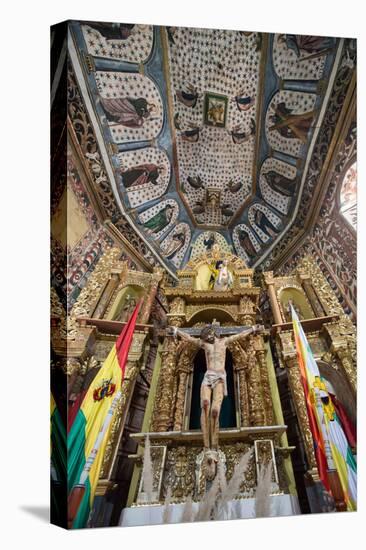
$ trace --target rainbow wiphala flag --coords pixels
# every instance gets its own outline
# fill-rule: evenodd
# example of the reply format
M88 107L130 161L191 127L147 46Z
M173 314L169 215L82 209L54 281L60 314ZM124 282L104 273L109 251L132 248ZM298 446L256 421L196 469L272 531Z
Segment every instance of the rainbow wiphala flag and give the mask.
M310 425L313 435L315 449L320 477L326 489L329 490L329 484L327 479L326 468L330 469L335 468L338 473L348 511L357 510L357 470L356 461L343 429L341 423L325 385L325 380L321 377L319 369L296 312L291 305L293 326L297 353L307 405ZM326 457L326 447L331 450Z

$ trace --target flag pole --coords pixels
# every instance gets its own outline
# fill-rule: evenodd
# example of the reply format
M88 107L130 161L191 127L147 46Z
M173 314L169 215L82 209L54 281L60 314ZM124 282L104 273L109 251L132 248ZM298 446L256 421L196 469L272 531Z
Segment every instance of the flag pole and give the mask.
M73 523L77 514L81 501L85 493L85 484L93 464L95 460L107 430L113 417L114 412L122 395L122 391L119 391L114 398L99 432L97 438L81 473L78 484L74 485L68 499L68 527L72 528Z

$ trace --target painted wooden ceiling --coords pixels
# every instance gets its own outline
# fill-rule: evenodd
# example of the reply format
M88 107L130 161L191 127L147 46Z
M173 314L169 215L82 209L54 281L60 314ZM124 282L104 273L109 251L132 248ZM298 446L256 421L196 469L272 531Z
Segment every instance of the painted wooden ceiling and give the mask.
M69 47L72 64L92 122L101 155L106 171L107 179L119 208L120 214L146 243L151 251L172 274L193 256L210 249L214 243L237 254L249 265L257 266L268 256L296 220L314 146L326 112L337 73L345 61L344 40L334 38L221 30L75 21L71 23Z

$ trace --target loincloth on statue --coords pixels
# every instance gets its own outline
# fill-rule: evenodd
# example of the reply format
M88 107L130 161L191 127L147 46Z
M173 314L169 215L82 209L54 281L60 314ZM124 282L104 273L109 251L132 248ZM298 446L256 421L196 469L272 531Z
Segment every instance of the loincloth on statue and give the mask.
M224 386L224 396L227 396L227 390L226 371L222 372L212 371L207 370L202 381L202 385L210 387L212 389L221 381L223 382Z

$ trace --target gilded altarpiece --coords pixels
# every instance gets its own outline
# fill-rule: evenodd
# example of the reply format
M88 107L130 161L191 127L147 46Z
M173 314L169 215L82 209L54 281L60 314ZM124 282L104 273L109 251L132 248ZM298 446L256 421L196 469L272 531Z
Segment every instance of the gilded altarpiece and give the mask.
M197 365L197 348L189 342L166 336L161 353L161 365L150 417L145 425L146 432L132 435L140 444L140 452L136 455L135 480L131 485L128 504L132 506L140 505L144 500L141 482L143 448L148 434L152 452L163 447L167 450L154 479L154 502L162 504L170 487L172 501L176 503L184 502L189 496L198 501L206 491L208 478L204 458L202 432L190 426L194 372ZM286 444L286 427L277 416L268 371L268 343L269 333L250 335L244 342L234 341L227 347L232 357L233 375L233 390L231 398L235 404L235 425L230 427L220 427L218 456L225 468L227 480L231 478L234 467L246 451L252 450L250 461L240 491L239 499L254 497L259 467L271 460L273 465L272 494L289 493L291 471L290 449ZM212 251L190 261L183 270L178 271L178 285L172 286L163 281L162 287L169 304L168 323L194 335L198 334L207 323L214 323L221 334L234 334L261 321L258 305L261 288L253 285L253 269L248 269L244 262L237 257L213 247ZM202 270L225 260L232 275L232 286L226 290L198 289L197 279ZM285 468L285 460L290 468Z

